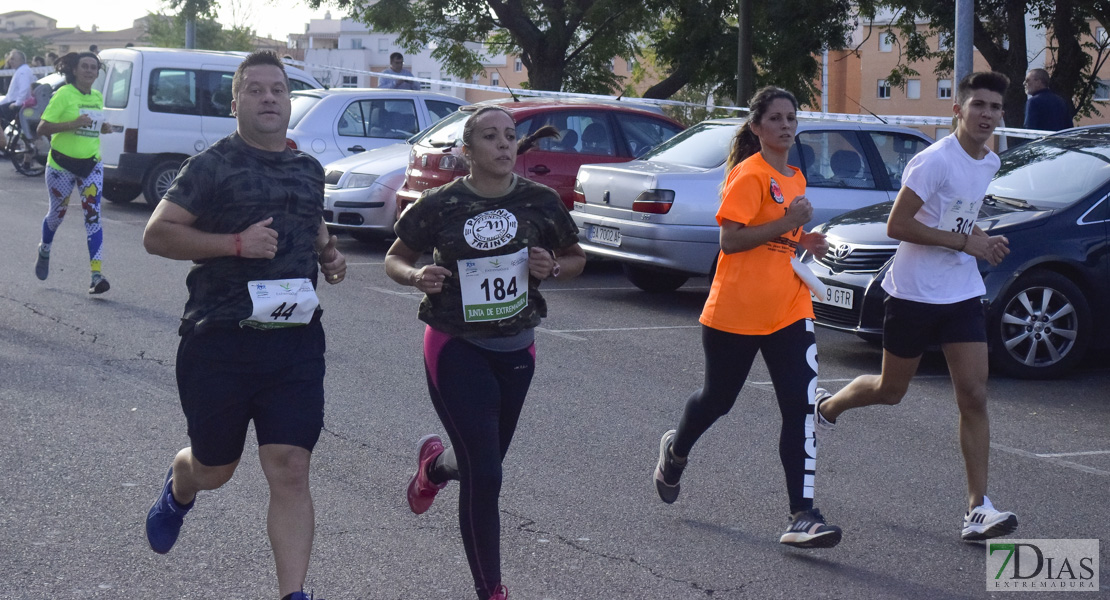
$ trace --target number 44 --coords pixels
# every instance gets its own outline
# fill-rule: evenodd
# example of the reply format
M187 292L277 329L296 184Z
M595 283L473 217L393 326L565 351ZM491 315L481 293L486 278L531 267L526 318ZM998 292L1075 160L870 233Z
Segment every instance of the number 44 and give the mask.
M287 321L289 320L298 304L299 303L294 303L287 308L285 303L280 304L270 316L275 320L283 318Z

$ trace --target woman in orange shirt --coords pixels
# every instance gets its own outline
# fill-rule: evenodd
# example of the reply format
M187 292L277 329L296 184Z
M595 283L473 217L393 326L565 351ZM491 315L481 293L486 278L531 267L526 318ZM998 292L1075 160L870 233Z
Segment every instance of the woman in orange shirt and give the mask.
M729 412L739 395L757 352L761 352L770 373L782 417L779 451L786 476L792 523L779 541L795 547L824 548L835 546L841 539L841 529L827 524L813 503L816 456L813 416L817 378L817 359L810 292L790 265L799 245L821 257L829 248L822 233L804 233L803 226L812 217L812 207L805 195L806 182L800 171L786 162L797 132L797 101L789 91L765 86L751 99L749 118L734 138L718 217L721 251L710 294L701 316L705 369L704 386L688 399L679 427L666 432L661 439L659 460L653 478L662 501L673 504L679 493L679 480L689 452L702 434L719 418Z

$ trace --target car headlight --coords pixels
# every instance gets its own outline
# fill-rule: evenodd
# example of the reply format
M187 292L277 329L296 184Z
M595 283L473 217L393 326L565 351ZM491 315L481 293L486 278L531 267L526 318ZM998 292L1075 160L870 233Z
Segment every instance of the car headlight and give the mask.
M344 188L364 188L369 187L378 179L378 175L374 174L369 174L352 173L348 177L346 181L342 186Z

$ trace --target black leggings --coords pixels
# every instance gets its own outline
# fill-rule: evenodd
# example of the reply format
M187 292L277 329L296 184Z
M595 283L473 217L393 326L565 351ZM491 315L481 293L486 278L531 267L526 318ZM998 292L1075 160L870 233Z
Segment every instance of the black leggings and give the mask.
M703 326L702 335L705 363L704 386L688 399L673 444L673 453L679 456L688 456L694 444L716 420L730 411L743 387L757 352L761 352L770 373L782 417L779 445L779 452L785 473L791 513L813 508L816 461L816 439L814 435L813 409L818 367L816 344L812 320L804 319L770 334L757 336L733 334Z
M510 352L489 351L428 327L424 340L425 365L431 399L450 439L451 447L445 451L430 474L434 484L455 478L460 481L459 508L460 532L478 596L482 600L487 600L501 583L499 500L502 478L502 461L510 445L534 371L535 363L534 347Z

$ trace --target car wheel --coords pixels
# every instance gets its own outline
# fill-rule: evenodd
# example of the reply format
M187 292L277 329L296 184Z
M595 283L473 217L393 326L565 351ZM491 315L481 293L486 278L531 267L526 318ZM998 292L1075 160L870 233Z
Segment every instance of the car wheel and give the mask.
M151 169L147 176L143 186L143 193L145 201L151 206L156 206L169 188L180 170L181 162L173 159L156 163Z
M626 277L632 284L643 291L656 293L674 291L683 285L690 277L684 274L624 264L622 266Z
M1083 357L1090 340L1092 321L1088 304L1081 290L1067 277L1051 271L1034 271L1023 276L999 299L991 313L988 330L992 351L991 359L995 367L1004 373L1017 378L1036 379L1057 377L1072 368Z
M107 200L118 203L127 203L133 200L141 193L141 189L130 186L109 184L105 184L103 192L103 197Z

